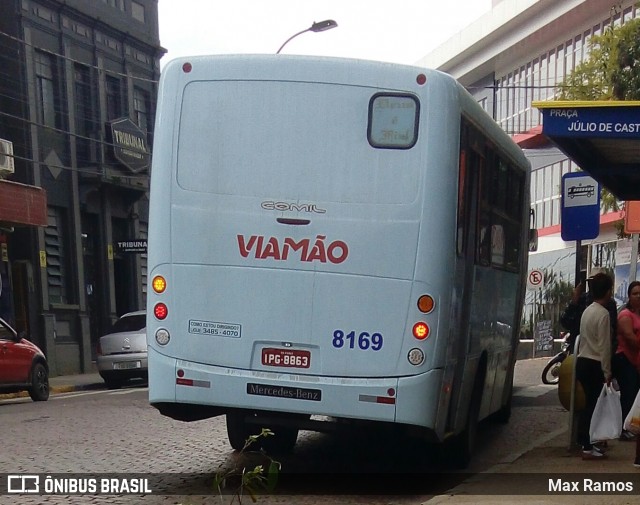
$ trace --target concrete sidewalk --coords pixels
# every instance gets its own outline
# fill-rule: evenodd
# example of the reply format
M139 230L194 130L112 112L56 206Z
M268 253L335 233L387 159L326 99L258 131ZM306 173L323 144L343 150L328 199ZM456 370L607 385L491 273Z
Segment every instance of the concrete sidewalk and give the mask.
M105 382L98 373L89 373L85 374L72 375L52 377L49 380L51 394L53 394L83 390L88 390L106 388Z
M50 394L66 393L76 391L102 389L106 388L105 382L97 372L91 373L52 377L49 378ZM20 391L20 392L0 394L0 399L6 399L28 397L29 393L26 391Z
M633 467L636 442L610 441L606 459L602 461L585 461L580 458L580 450L568 451L568 431L566 430L532 448L510 461L505 461L482 473L471 476L461 484L447 491L446 495L437 496L427 501L428 505L455 504L590 504L625 505L638 504L640 491L640 469ZM565 486L565 492L554 491L554 486L561 491ZM570 482L576 482L577 492ZM623 488L625 492L610 491Z
M431 505L476 504L585 504L628 505L640 503L640 468L633 467L636 445L635 441L608 441L607 459L582 461L580 448L569 450L569 433L568 428L558 430L539 440L519 454L513 454L500 463L481 473L472 475L461 484L447 491L446 495L437 496L424 503ZM623 492L607 492L615 489L624 490Z

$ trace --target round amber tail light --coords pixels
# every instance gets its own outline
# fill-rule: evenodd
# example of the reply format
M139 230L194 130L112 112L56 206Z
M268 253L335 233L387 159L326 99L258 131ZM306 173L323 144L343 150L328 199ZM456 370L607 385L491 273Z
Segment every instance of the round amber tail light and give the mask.
M419 310L423 313L430 313L434 309L435 303L434 299L429 295L422 295L418 300L417 305Z
M152 282L152 286L154 291L159 294L165 291L167 284L165 279L161 276L155 276Z

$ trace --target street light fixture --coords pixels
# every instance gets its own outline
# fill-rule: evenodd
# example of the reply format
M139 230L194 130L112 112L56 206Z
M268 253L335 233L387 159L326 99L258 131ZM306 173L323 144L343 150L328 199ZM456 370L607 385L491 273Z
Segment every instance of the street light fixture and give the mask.
M278 50L276 54L279 54L286 44L294 38L303 33L311 31L312 32L320 32L328 30L337 27L337 23L333 20L326 20L319 22L314 22L311 27L296 33L286 40Z

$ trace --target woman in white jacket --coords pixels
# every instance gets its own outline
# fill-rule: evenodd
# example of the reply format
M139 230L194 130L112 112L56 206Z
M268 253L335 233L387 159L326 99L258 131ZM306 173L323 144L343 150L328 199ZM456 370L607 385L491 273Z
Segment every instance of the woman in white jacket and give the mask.
M582 445L582 458L586 460L602 459L606 456L591 443L589 432L590 423L603 383L610 384L612 379L611 362L611 329L610 314L606 307L612 295L613 281L610 276L604 273L598 273L589 280L589 288L594 300L583 312L580 322L580 343L576 365L576 378L582 385L585 395L585 408L581 411L578 419L577 434L578 443Z

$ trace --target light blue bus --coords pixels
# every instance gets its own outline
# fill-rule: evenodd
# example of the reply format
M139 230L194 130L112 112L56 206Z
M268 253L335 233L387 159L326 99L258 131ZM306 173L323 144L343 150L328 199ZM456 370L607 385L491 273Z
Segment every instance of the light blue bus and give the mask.
M152 163L149 241L149 274L153 288L148 297L149 396L151 404L168 417L188 421L225 414L230 446L240 450L248 436L267 426L276 434L267 438L271 450L291 450L301 429L322 431L335 424L383 423L406 429L431 442L450 443L447 451L461 467L470 459L477 422L489 416L508 420L527 265L529 226L529 164L521 151L455 80L443 73L409 66L345 59L275 55L186 57L170 62L162 73Z

